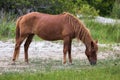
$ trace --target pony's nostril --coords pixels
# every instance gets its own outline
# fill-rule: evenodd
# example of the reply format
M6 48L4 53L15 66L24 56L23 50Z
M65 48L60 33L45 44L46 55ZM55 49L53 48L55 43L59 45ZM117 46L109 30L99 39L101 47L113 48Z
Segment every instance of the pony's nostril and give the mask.
M92 65L96 65L96 62L95 61L91 61L90 64Z

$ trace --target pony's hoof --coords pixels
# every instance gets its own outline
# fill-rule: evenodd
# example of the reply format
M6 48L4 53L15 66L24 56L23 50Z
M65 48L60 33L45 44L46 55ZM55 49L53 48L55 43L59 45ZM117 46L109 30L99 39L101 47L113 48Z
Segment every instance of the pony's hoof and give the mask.
M25 62L25 65L29 65L29 62Z
M12 62L11 65L16 65L16 63L14 62Z
M75 65L73 63L69 63L69 65Z
M65 67L67 67L69 65L66 63L62 65Z

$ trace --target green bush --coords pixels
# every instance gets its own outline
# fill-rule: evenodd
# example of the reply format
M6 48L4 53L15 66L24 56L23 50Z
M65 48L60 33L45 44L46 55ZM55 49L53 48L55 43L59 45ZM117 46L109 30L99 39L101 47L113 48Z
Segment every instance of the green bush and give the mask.
M15 22L13 21L9 22L2 22L0 25L0 35L1 37L5 37L10 38L15 36Z
M89 6L91 5L85 4L84 6L83 4L79 11L80 15L81 13L83 17L92 17L92 18L99 15L99 10L97 10L93 7Z
M15 36L15 15L11 16L11 13L7 13L3 11L1 11L0 14L0 39L4 37L5 38L9 38Z
M115 0L117 1L114 3L114 4L111 15L113 18L119 18L120 20L120 1Z
M11 12L16 14L18 15L22 15L32 11L35 11L47 13L56 14L64 12L64 11L72 13L76 13L82 6L83 5L87 4L95 8L95 9L100 11L100 13L99 11L100 15L105 16L110 14L112 10L114 2L116 1L114 0L109 0L111 1L107 0L9 0L3 1L5 0L0 0L0 10L3 9L7 12Z

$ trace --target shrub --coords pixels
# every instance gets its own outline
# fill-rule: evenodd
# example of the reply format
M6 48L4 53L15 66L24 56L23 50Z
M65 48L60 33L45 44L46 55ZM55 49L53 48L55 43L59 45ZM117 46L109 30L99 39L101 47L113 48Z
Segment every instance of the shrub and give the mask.
M94 18L94 17L99 15L99 10L97 10L93 7L87 4L84 5L83 4L78 13L82 14L83 17L90 17Z
M111 15L113 18L119 18L120 20L120 1L118 0L116 0L116 2L114 4Z
M1 12L0 10L0 38L5 37L9 38L14 36L15 34L15 15L13 16L11 16L11 13L7 13L2 10Z

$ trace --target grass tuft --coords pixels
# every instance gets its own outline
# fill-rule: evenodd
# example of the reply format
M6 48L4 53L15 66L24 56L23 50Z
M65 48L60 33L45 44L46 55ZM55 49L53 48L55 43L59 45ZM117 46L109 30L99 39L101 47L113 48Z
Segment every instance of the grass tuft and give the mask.
M85 22L86 26L90 29L92 36L96 39L101 43L120 43L120 25L119 27L120 24L115 23L117 24L103 24L90 20L86 20Z

